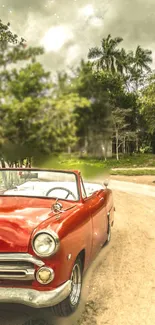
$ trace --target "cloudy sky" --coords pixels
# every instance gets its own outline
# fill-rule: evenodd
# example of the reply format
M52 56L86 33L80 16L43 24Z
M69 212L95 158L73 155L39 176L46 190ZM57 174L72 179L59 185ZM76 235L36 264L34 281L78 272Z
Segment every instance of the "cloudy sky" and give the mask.
M41 59L45 67L50 70L57 70L65 69L69 66L76 66L81 58L87 58L88 48L100 45L101 37L106 37L109 33L113 36L121 36L125 41L121 44L127 49L133 49L139 44L145 48L150 48L153 52L153 58L155 62L155 0L64 0L0 0L0 16L3 22L10 22L12 30L27 40L28 45L44 45L46 53Z

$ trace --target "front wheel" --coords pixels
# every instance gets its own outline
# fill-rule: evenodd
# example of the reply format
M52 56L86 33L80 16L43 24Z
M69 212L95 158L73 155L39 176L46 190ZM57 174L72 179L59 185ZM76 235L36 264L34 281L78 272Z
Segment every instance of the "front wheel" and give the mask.
M77 258L77 259L74 264L71 275L72 287L70 295L63 301L57 305L52 307L51 308L52 314L57 316L62 317L68 316L74 312L77 308L80 300L82 287L82 264L80 258Z

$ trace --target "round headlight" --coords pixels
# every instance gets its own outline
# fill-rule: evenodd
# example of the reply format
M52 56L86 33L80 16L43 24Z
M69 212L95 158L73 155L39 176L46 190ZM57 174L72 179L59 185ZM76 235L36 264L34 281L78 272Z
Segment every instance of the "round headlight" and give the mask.
M41 257L47 257L52 255L55 254L58 249L59 245L59 239L56 233L53 232L51 235L51 233L42 231L36 234L33 240L33 249L36 254Z

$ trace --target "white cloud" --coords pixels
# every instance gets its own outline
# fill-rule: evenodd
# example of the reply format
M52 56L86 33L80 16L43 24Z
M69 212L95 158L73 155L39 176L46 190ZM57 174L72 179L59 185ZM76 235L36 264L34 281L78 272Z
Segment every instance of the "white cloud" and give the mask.
M103 24L103 19L96 17L92 17L89 22L92 26L99 27L101 27Z
M72 39L73 39L73 35L70 29L66 26L54 26L56 27L51 27L45 34L42 40L41 41L41 46L42 44L47 52L52 52L50 51L56 52L60 50L66 42Z
M75 44L76 45L74 45L70 47L69 48L67 52L66 59L66 63L69 64L71 64L74 60L75 62L78 57L79 59L80 50L80 46Z
M87 5L79 10L79 14L84 16L84 17L88 18L94 15L94 9L92 5L90 4Z
M24 1L16 0L0 0L0 4L2 20L6 23L9 21L11 24L11 30L18 35L25 38L28 46L38 46L41 41L46 50L46 54L38 58L47 68L55 70L65 69L69 62L75 66L78 64L81 58L87 58L88 50L92 47L101 45L101 40L110 33L112 37L119 36L124 38L122 45L126 50L135 49L138 44L145 48L151 48L153 52L153 58L155 61L155 37L154 33L155 17L155 0L132 0L128 1L122 0L61 0L28 0ZM12 9L12 14L8 12ZM78 45L79 49L73 45ZM53 52L51 61L51 51Z

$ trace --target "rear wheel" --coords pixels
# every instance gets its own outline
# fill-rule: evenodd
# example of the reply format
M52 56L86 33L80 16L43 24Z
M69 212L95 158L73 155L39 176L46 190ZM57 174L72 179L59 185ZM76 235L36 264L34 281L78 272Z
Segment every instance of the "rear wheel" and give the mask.
M52 307L51 308L52 314L61 317L68 316L74 312L77 308L80 300L81 295L82 283L82 265L80 257L79 259L78 257L74 264L71 275L72 287L70 295L63 301L57 305Z

